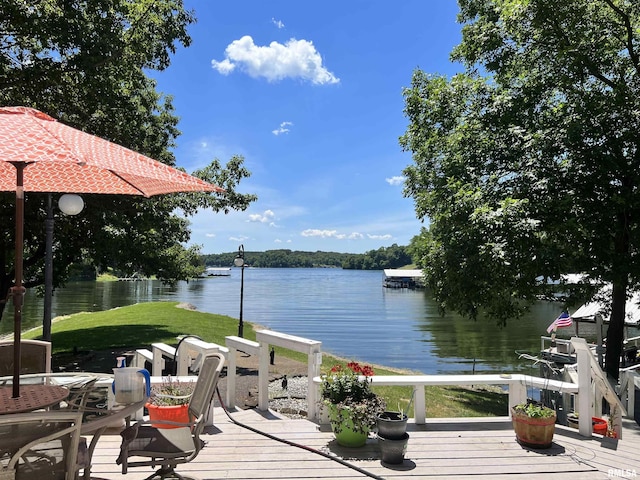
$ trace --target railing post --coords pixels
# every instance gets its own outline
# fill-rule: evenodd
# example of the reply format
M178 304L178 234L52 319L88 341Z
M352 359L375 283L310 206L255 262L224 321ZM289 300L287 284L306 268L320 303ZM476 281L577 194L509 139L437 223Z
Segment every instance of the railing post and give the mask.
M627 416L634 419L635 413L635 380L639 376L634 372L627 372L628 377L627 400Z
M176 372L178 376L187 376L189 372L190 357L189 357L187 349L187 345L183 343L180 347L179 351L176 351L176 359L177 363L176 368Z
M234 346L229 346L229 359L227 371L226 384L226 405L228 409L235 409L236 389L236 361L237 350Z
M307 412L307 416L309 419L318 420L318 405L317 405L319 398L319 386L313 382L313 378L320 376L322 361L322 354L319 345L308 353L308 374Z
M527 398L526 381L526 377L522 377L522 380L517 382L509 382L508 399L509 406L508 407L508 414L511 418L511 408L516 405L522 403L526 402Z
M591 361L589 349L581 348L576 351L577 356L578 372L578 384L579 388L578 399L579 427L579 431L580 435L588 437L592 435L592 424L591 419L592 415L591 394L592 389L591 382L591 369L590 365Z
M260 342L259 357L258 379L259 385L258 390L258 409L262 411L267 411L269 407L269 393L268 389L269 383L269 344Z
M163 352L156 346L152 344L152 355L153 359L152 364L152 376L162 376L162 373L164 366Z
M425 389L425 385L414 385L414 420L416 424L426 424L426 408Z

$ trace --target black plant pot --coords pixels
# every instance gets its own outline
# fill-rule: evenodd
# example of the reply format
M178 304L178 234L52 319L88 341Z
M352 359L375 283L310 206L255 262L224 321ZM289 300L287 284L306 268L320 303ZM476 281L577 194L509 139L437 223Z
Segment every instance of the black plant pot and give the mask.
M377 416L377 424L378 436L387 439L402 439L406 432L407 418L408 417L401 412L386 411Z
M399 438L389 439L378 435L378 443L381 454L381 461L388 464L399 464L403 463L409 438L409 434L405 433Z

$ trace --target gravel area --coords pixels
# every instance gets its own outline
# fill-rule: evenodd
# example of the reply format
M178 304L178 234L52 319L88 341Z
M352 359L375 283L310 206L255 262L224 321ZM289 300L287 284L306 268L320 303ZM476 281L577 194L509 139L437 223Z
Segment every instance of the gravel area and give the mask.
M307 408L308 376L285 376L269 383L269 408L291 418L306 418L307 414ZM286 388L283 388L283 382L286 378Z

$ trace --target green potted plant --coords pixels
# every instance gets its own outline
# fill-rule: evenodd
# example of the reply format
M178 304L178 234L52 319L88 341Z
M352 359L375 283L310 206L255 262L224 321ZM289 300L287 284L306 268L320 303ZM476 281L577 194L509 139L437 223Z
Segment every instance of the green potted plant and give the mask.
M167 421L183 423L187 423L190 421L188 409L191 396L195 387L194 382L182 382L167 375L161 385L154 385L151 389L151 395L146 406L151 421ZM176 426L159 423L152 425L159 428L178 428Z
M321 401L327 407L330 423L338 444L349 447L363 446L366 442L369 432L376 424L376 417L385 410L385 402L371 390L371 382L369 378L374 374L372 366L362 365L356 362L350 362L345 367L341 365L335 365L330 372L322 377L321 390Z
M555 425L557 417L555 410L546 406L539 402L529 399L525 402L511 407L512 420L517 440L521 445L534 448L549 448L552 443L553 436L555 432Z

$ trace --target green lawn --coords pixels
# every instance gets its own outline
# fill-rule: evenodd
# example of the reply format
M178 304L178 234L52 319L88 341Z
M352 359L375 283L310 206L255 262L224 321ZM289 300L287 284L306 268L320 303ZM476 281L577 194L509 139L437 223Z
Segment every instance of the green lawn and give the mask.
M196 335L208 342L224 345L226 336L237 335L238 322L235 318L176 307L179 302L148 302L101 312L81 313L55 319L52 328L53 353L71 352L75 347L82 350L104 350L126 348L133 349L159 342L175 345L177 335ZM499 391L458 387L427 387L427 417L464 417L506 415L507 410L507 395ZM375 391L384 398L390 410L404 409L411 396L412 387L376 387ZM307 362L307 355L276 347L276 355ZM335 364L349 361L323 353L322 371L327 372ZM254 325L244 322L244 338L255 340ZM375 367L375 375L398 374L397 370ZM37 338L41 336L41 329L35 329L23 334L23 338Z

